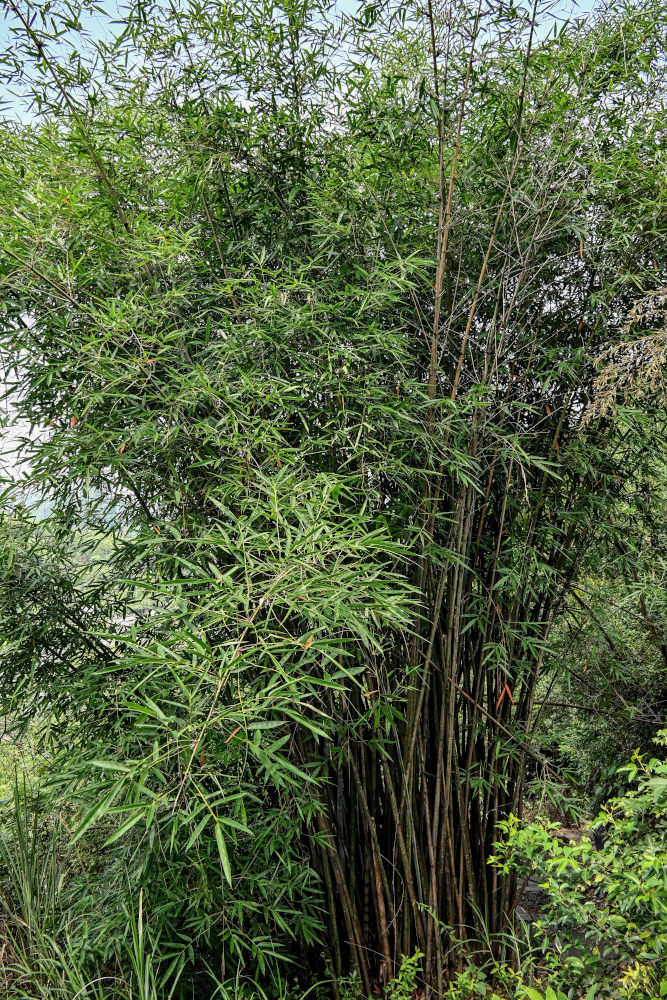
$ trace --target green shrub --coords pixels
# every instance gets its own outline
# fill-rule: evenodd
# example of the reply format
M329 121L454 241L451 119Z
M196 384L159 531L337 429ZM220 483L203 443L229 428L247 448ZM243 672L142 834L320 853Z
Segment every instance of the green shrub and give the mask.
M624 768L630 782L625 794L609 801L594 820L593 829L603 827L604 842L598 851L588 837L577 843L562 843L555 835L556 825L533 823L523 828L515 817L503 825L506 840L498 846L497 862L504 873L515 872L522 880L535 879L547 892L547 902L534 928L543 950L544 962L554 987L567 991L597 986L596 996L626 996L644 1000L654 1000L667 978L667 762L635 753L631 764ZM656 742L667 747L667 731L663 731Z

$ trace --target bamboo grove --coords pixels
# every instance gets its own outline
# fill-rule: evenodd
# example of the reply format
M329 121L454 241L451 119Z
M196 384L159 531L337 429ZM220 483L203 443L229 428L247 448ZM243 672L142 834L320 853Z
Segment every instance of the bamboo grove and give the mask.
M193 976L190 942L198 941L223 975L251 955L268 966L291 948L307 968L335 977L355 971L366 996L393 977L401 957L418 951L427 995L438 995L484 928L498 936L507 928L522 887L489 864L502 820L521 814L527 785L537 773L562 783L532 741L537 680L555 670L549 639L588 549L613 530L627 472L649 462L662 425L660 401L640 392L659 323L636 306L663 282L665 219L664 5L613 3L585 21L562 25L543 4L363 3L352 16L318 1L131 4L115 40L85 33L93 8L5 1L14 47L3 63L4 79L31 99L31 111L7 116L2 128L1 337L9 422L20 428L20 460L4 492L1 661L5 710L24 719L47 716L61 761L53 792L76 819L75 840L103 834L116 885L127 884L141 901L154 948L168 938L160 973L174 983ZM605 372L612 356L631 372L609 401ZM35 520L25 497L46 499L50 516Z

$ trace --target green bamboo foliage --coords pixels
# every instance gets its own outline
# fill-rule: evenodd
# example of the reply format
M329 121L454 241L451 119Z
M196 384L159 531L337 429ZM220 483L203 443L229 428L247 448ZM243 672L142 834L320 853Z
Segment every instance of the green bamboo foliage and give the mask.
M522 811L527 761L542 761L530 737L535 694L554 626L586 551L598 538L638 439L622 398L597 410L595 357L634 336L624 322L640 292L660 288L664 231L664 4L612 5L583 24L559 27L545 8L367 3L343 18L319 1L130 4L116 40L88 38L94 56L85 59L86 10L6 0L16 44L4 63L6 77L33 96L33 116L3 125L0 212L3 358L10 416L27 422L19 484L7 491L3 524L2 687L24 718L47 712L68 735L59 768L60 795L81 802L76 839L102 827L114 865L132 851L132 882L148 920L171 940L158 974L168 983L193 965L192 941L216 956L224 977L239 960L271 963L292 939L303 963L335 976L356 970L366 995L393 977L402 956L419 950L428 994L444 988L482 919L492 934L505 930L518 887L487 864L501 821ZM47 497L53 513L37 523L19 504L20 495ZM174 867L169 891L161 865Z

